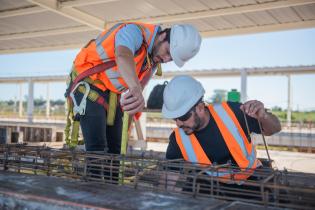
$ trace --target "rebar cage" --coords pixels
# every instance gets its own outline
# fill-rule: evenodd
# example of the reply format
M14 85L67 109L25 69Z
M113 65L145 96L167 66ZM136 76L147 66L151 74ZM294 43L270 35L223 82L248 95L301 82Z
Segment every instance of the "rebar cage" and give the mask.
M193 197L209 197L231 201L240 201L267 206L298 209L314 209L315 205L315 174L288 171L284 171L268 168L256 169L254 173L249 180L241 182L231 177L225 180L220 179L215 176L208 176L209 172L213 174L219 173L222 169L234 171L239 171L240 169L230 164L205 166L195 165L182 160L165 160L165 153L149 151L128 151L128 155L124 156L108 154L99 152L90 153L82 151L63 149L57 149L14 144L16 145L0 145L0 170L37 175L54 176L107 184L122 185L128 187L158 191L165 191L174 193L190 195Z

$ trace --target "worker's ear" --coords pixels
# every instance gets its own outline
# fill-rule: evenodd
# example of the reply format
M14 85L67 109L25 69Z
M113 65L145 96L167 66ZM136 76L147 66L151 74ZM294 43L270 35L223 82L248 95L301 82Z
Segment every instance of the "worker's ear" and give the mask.
M202 113L200 112L204 111L204 104L203 103L199 103L196 107L196 111L199 113Z
M167 34L165 33L167 32L164 32L158 35L160 36L158 38L160 42L163 42L165 39Z

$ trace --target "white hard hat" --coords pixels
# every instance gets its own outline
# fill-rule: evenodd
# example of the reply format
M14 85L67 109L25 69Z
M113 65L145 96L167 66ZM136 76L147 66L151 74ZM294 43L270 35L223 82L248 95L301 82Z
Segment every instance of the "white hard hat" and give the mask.
M174 119L182 116L188 112L203 96L205 92L204 88L203 88L202 84L192 77L187 75L182 75L178 76L175 76L167 85L164 90L163 97L163 102L162 113L165 118Z
M198 31L194 26L187 24L181 24L177 25L173 25L171 28L170 37L170 53L173 60L178 67L182 67L186 61L187 61L193 57L197 54L200 48L201 42L201 37Z

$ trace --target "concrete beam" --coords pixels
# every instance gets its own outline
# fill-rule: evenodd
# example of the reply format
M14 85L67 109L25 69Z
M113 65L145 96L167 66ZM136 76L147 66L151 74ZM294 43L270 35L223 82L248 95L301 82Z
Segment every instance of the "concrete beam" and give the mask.
M69 44L50 46L38 47L34 47L22 48L14 49L0 50L0 55L3 54L10 54L23 53L28 52L26 53L32 52L49 51L63 50L76 49L80 48L86 44L86 42L84 42L80 43Z
M243 103L247 101L247 73L245 69L243 69L243 71L242 69L240 73L241 79L241 102Z
M18 16L32 14L40 13L46 11L46 9L38 6L30 6L28 7L24 7L12 10L9 10L0 12L0 18L4 18Z
M23 83L20 83L19 86L19 117L22 117L23 113Z
M261 76L284 75L294 75L311 74L315 74L315 65L309 66L295 66L273 67L250 68L234 69L224 69L192 70L170 71L165 71L161 77L156 76L152 78L157 79L169 79L175 76L179 75L186 74L190 75L194 77L204 78L209 77L239 77L242 70L246 70L247 76ZM24 77L26 76L4 77L0 77L0 84L11 83L18 83L25 82L30 79L35 82L65 82L68 76L69 75L47 75L45 76L32 76Z
M47 83L46 86L46 118L49 118L50 116L50 83Z
M287 91L288 95L287 96L287 126L290 127L291 127L291 117L292 101L292 92L291 88L292 90L291 85L291 75L287 75L288 82Z
M34 82L65 82L68 76L69 75L58 75L52 76L54 75L49 76L49 75L47 76L24 76L6 77L0 77L0 84L3 83L19 83L26 82L30 80Z
M80 32L91 31L96 30L86 26L74 26L76 27L71 27L59 29L53 29L38 31L27 32L21 33L10 34L0 35L0 41L11 40L18 39L22 39L40 37L45 37L49 36L65 34L76 33Z
M315 74L315 65L310 65L312 66L295 66L273 67L251 68L245 68L248 76L260 76L281 75L285 75L292 74L290 75L307 74ZM234 76L237 77L239 76L242 69L238 69L234 68L236 69L213 69L209 70L205 69L199 69L176 71L165 71L161 77L153 77L156 79L169 79L175 76L183 74L187 74L192 76L195 77L199 77L203 78L208 77L230 77Z
M30 78L28 81L28 93L27 110L27 114L28 122L31 123L33 122L33 118L34 102L34 83Z
M285 8L295 6L305 5L315 3L315 0L279 0L281 1L276 1L261 3L257 4L234 7L212 10L193 12L186 13L182 14L171 15L167 15L159 17L154 17L138 19L130 20L131 22L136 21L152 23L156 24L161 23L166 23L186 21L200 19L205 18L216 17L246 13L259 11L263 11L273 9ZM106 23L106 28L110 27L119 21L115 21Z
M102 31L104 28L104 21L96 17L83 12L77 9L70 7L62 7L57 0L27 0L30 2L46 9L66 17L97 30Z
M289 23L274 24L270 25L254 26L243 28L238 28L222 30L208 31L204 31L200 34L204 37L217 37L228 36L237 35L252 34L257 33L270 32L288 30L293 30L307 28L314 28L315 26L315 20L312 20L308 21L304 21Z
M68 1L62 2L61 1L60 6L64 8L71 7L77 7L91 5L106 3L120 1L118 0L88 0L90 1L84 0L76 0L74 1Z

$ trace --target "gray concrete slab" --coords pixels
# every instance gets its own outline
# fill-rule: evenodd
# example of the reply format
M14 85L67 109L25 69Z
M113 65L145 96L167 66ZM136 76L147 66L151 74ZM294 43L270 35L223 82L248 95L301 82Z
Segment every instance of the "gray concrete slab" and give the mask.
M10 172L0 171L0 209L36 209L55 210L64 209L68 210L95 209L137 209L144 210L148 209L152 210L157 209L177 209L184 210L205 209L209 210L216 209L251 209L255 210L272 209L277 209L279 208L266 207L239 202L230 202L209 198L194 198L188 195L172 194L164 192L158 192L147 190L141 190L123 186L109 185L55 177L14 173Z
M194 199L188 196L178 195L174 195L167 193L139 190L123 186L117 186L95 183L78 181L62 178L21 174L1 171L0 174L0 209L6 208L9 209L105 209L190 209L213 209L225 206L228 202L212 199Z

